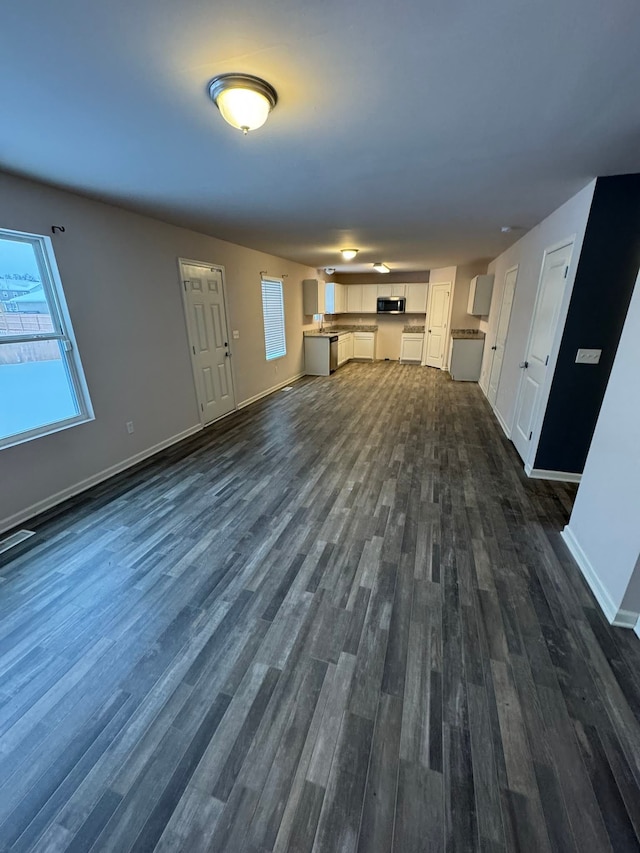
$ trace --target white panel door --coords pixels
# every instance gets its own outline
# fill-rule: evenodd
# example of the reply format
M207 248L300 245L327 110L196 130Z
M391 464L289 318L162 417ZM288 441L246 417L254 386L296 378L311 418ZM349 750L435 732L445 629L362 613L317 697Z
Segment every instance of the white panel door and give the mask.
M451 284L446 282L429 286L429 295L427 315L427 333L425 337L425 365L439 368L443 367L447 341L447 330Z
M546 376L547 367L559 317L573 245L571 244L546 253L544 258L526 358L521 365L523 372L516 409L512 440L524 462L528 461L532 435L542 414L539 410L539 395Z
M235 409L235 401L230 360L229 339L226 320L222 270L211 266L181 262L182 279L197 397L203 424L209 423Z
M507 271L505 281L497 327L495 342L492 348L493 352L487 397L492 406L495 406L496 399L504 355L504 351L508 330L518 270L517 266Z

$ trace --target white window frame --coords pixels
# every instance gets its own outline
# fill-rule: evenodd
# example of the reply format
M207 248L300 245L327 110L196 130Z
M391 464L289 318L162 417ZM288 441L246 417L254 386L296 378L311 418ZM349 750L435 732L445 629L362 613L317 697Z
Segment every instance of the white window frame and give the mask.
M265 353L266 361L273 361L277 359L285 357L287 353L286 330L286 319L284 297L284 292L282 279L264 276L261 280L261 293L263 320L263 327L265 346ZM279 350L270 355L267 334L268 336L267 315L265 301L265 292L264 288L265 284L275 285L279 285L280 311L281 317L279 318L281 322L282 339L284 347L284 351Z
M51 240L48 236L0 228L0 239L7 239L32 244L40 273L41 283L50 312L53 328L51 332L0 336L0 345L46 341L59 341L62 359L67 370L79 409L78 415L8 436L0 440L0 450L26 442L41 436L51 434L94 419L94 414L77 347Z

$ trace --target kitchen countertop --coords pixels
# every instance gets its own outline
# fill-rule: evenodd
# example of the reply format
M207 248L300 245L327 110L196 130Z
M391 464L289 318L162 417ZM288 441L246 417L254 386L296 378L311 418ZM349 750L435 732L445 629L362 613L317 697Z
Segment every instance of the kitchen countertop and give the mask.
M485 339L485 334L479 330L473 329L451 329L451 337L454 339L483 340Z
M425 325L416 325L410 324L412 325L405 325L403 328L403 332L408 334L413 333L419 334L424 333L425 329Z
M306 337L327 337L355 332L375 332L378 330L378 326L374 325L367 325L365 326L341 326L326 328L322 331L318 330L312 330L304 331L303 335Z

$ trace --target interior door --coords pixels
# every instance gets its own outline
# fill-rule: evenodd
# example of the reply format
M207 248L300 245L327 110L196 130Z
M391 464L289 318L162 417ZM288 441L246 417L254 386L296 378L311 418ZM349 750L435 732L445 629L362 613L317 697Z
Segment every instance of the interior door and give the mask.
M222 269L212 266L181 261L183 288L197 397L203 424L207 424L235 409L235 401L230 359L229 339L226 318Z
M517 266L507 271L506 275L495 340L492 348L493 352L487 397L492 406L495 406L496 399L504 355L504 350L509 324L517 277L518 268Z
M572 243L545 254L527 352L525 361L520 365L523 371L516 410L512 440L524 462L528 461L530 443L539 415L539 401L540 391L545 379L551 349L558 321L573 246Z
M425 337L425 365L439 368L443 367L447 336L447 330L451 284L447 283L429 285L429 293L427 313L427 333Z

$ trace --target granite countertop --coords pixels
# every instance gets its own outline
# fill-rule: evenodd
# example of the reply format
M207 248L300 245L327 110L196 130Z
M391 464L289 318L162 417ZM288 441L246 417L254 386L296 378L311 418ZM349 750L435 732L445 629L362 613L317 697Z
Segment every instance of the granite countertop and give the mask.
M322 331L318 330L312 330L304 331L303 334L306 337L327 337L355 332L376 332L379 326L373 325L357 326L339 326L326 328Z
M330 331L335 334L354 332L375 332L379 329L377 325L337 325L332 327Z
M454 339L484 340L485 336L485 333L475 329L452 329L451 332L452 339Z
M425 329L425 325L416 325L413 324L409 325L405 325L403 328L403 333L415 333L417 334L424 333Z

